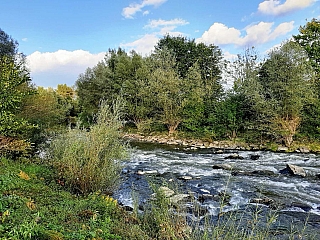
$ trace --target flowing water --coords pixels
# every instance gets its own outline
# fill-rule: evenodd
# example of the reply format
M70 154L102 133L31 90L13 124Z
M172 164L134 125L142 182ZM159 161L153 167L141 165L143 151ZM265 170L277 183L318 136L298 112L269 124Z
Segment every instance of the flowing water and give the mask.
M268 208L277 209L288 216L295 216L301 220L306 216L312 220L315 228L320 228L320 155L313 154L285 153L278 153L263 151L254 152L246 151L239 151L235 152L244 159L227 159L233 152L226 152L218 154L213 150L197 150L175 149L168 146L142 143L135 143L130 160L124 163L123 172L123 182L119 189L114 196L122 205L133 206L135 198L140 205L144 205L152 193L149 187L150 181L162 184L169 184L178 186L180 192L192 193L194 197L207 211L207 215L217 216L221 210L219 201L213 198L199 200L203 196L217 196L222 193L226 192L230 198L227 206L222 210L227 212L245 208L255 199L268 199L269 203L261 204ZM288 164L293 164L304 168L307 174L305 178L280 173ZM228 164L232 166L232 170L215 169L211 166L218 164ZM193 178L188 180L180 180L183 175ZM253 155L258 156L256 160L251 159ZM146 174L141 176L138 172Z

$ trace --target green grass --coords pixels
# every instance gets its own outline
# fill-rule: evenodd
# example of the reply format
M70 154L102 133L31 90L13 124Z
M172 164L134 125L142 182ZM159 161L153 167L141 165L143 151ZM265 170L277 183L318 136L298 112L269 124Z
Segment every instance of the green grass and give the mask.
M81 196L76 196L65 190L62 182L58 183L54 170L49 166L32 163L22 163L2 158L0 164L0 239L121 239L120 235L115 232L122 231L121 227L125 221L130 221L130 216L126 216L115 200L99 193L94 193L85 197Z

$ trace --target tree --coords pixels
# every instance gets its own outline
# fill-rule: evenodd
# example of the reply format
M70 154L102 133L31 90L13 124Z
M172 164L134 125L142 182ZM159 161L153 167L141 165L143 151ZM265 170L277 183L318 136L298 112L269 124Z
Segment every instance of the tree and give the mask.
M317 74L318 81L320 81L320 21L316 19L312 19L309 23L308 21L305 26L301 26L299 29L300 34L293 36L294 40L306 51L313 67Z
M157 51L151 56L152 66L152 70L150 76L150 84L153 92L155 96L157 106L160 110L160 117L164 124L168 127L169 135L175 132L176 129L182 120L182 113L184 97L181 93L182 87L182 82L174 67L175 65L175 59L172 53L167 49Z
M181 36L174 37L167 35L164 38L160 39L154 49L159 50L168 49L172 52L176 59L175 66L180 77L185 78L190 68L197 62L200 71L203 84L204 104L205 109L204 110L205 117L202 119L210 119L210 117L213 113L218 100L223 95L223 88L221 82L221 76L222 54L220 49L216 46L212 44L206 45L203 43L196 43L194 39L191 40ZM206 125L211 123L205 122Z
M0 28L0 57L7 56L13 57L17 55L18 53L18 42L2 30Z
M151 91L150 80L149 82L150 69L148 65L147 59L142 57L133 50L130 54L130 64L128 64L127 68L130 69L130 76L123 83L122 87L123 97L125 101L125 108L127 120L132 121L137 127L138 131L142 131L150 129L151 120L155 113L154 103L155 99Z
M0 135L4 136L13 137L22 136L26 134L26 131L32 127L26 120L18 117L17 114L21 106L24 97L32 92L31 83L31 79L28 71L26 71L25 67L15 62L13 58L9 56L4 56L0 58Z
M261 93L265 102L263 111L270 119L272 129L278 133L283 137L286 146L290 146L293 141L293 138L300 124L301 120L303 107L313 100L314 92L314 72L311 66L306 52L295 42L290 41L283 44L281 47L274 50L269 53L269 57L261 67L259 79L262 89Z

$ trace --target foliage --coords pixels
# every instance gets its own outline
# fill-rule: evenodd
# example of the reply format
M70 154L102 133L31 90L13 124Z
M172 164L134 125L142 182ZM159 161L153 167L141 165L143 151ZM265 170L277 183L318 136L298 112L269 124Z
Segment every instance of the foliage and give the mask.
M183 81L178 75L173 66L175 65L175 59L168 49L155 52L151 57L153 71L150 76L150 83L152 91L155 96L156 105L158 109L160 109L159 114L161 119L163 123L167 125L169 131L169 135L173 133L181 122L182 120L182 112L185 97L183 93L181 93Z
M174 67L176 68L178 73L181 78L186 78L191 67L193 67L195 63L197 64L201 74L203 96L204 112L205 117L203 119L208 119L211 114L214 110L217 102L223 92L221 81L222 65L222 53L219 47L212 44L206 45L203 43L196 43L194 39L188 39L181 36L175 37L167 35L160 39L155 48L156 51L166 49L171 50L176 59ZM205 120L203 124L209 124Z
M274 50L269 54L269 58L262 66L259 79L263 89L262 95L263 94L265 106L264 111L270 118L272 124L272 128L280 134L284 139L286 145L290 146L293 140L292 139L300 124L303 107L308 103L312 102L314 98L314 76L313 71L307 59L308 59L307 55L301 47L296 42L287 42L278 49Z
M293 36L293 37L296 42L298 42L301 47L304 48L307 53L313 67L316 72L318 77L318 82L320 79L320 20L314 19L313 19L309 22L307 22L305 26L301 26L299 29L300 34Z
M6 33L0 28L0 58L4 56L8 56L13 57L17 55L18 53L18 42Z
M96 118L96 122L89 130L77 128L69 130L52 141L50 154L52 163L58 170L62 181L74 191L83 194L88 194L95 191L100 190L108 192L113 192L119 183L121 166L120 160L126 157L126 147L120 138L120 134L119 130L122 126L121 118L121 112L122 106L120 101L115 101L112 107L104 102L102 102Z

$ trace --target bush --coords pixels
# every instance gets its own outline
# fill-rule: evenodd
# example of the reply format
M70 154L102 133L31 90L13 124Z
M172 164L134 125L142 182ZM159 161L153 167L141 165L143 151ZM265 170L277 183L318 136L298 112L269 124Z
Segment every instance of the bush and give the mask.
M105 191L109 193L113 192L119 183L121 167L120 160L127 156L127 149L126 144L120 139L120 131L122 124L120 119L122 106L120 101L115 101L113 105L109 106L102 102L100 109L96 117L96 122L89 130L80 128L70 129L65 133L53 140L50 146L50 155L53 165L58 169L60 176L61 183L68 185L73 191L83 194L87 194L98 190Z

